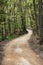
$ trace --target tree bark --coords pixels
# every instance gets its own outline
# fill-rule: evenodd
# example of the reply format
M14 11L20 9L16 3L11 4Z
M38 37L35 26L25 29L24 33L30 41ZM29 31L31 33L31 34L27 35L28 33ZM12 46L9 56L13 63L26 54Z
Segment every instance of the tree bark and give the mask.
M42 46L42 39L43 41L42 34L42 0L39 0L39 10L38 21L38 28L40 39L40 43Z
M36 5L35 0L33 0L34 11L35 19L36 28L37 34L38 32L37 29L38 31L37 19L36 7Z

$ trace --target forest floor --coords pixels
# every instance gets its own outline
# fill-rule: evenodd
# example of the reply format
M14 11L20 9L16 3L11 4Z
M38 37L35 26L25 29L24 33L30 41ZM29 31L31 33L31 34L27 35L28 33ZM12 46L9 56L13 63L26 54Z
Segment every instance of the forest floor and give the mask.
M28 34L26 34L16 39L14 39L6 43L2 42L0 44L0 65L43 65L43 59L40 58L39 54L36 53L32 48L32 46L30 46L30 41L29 41L32 37L32 30L28 30Z

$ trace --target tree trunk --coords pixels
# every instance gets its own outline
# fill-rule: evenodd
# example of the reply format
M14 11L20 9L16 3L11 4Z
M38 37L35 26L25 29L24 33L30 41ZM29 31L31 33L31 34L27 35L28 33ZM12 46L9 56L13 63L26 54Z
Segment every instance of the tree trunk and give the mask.
M26 16L25 18L26 14L26 10L25 12L26 9L25 9L23 14L22 8L23 8L21 3L22 1L23 0L19 0L20 6L21 16L22 26L23 32L26 32Z
M35 0L33 0L34 11L35 19L36 28L37 34L38 32L37 29L38 31L37 19L36 9L36 5Z
M42 35L42 0L39 0L39 10L38 21L38 28L40 39L40 44L42 44L42 38L43 40Z

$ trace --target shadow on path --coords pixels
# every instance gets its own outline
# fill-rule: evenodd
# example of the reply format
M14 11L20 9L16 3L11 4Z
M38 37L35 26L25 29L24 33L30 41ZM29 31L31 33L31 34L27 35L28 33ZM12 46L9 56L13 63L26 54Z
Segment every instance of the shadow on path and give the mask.
M2 41L1 43L0 41L0 65L2 65L2 61L4 56L4 46L5 46L7 42L6 41Z

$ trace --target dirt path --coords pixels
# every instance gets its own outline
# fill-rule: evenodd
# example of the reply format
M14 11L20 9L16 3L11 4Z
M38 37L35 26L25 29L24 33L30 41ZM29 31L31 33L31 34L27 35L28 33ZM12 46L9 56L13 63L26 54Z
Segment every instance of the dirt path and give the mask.
M38 57L40 56L36 54L30 47L28 41L30 38L32 34L32 31L30 30L28 30L29 33L18 38L14 40L9 41L8 44L7 43L4 47L4 56L2 62L2 64L0 65L43 65L43 60L40 59L42 58Z

